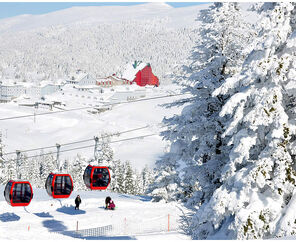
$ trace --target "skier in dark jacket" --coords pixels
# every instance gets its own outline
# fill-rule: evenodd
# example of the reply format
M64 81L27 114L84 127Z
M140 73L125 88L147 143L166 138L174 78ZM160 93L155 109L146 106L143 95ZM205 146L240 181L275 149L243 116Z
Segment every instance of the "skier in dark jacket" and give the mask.
M81 202L81 199L79 195L78 194L75 200L75 206L76 204L75 209L75 210L78 209L79 211L79 206Z

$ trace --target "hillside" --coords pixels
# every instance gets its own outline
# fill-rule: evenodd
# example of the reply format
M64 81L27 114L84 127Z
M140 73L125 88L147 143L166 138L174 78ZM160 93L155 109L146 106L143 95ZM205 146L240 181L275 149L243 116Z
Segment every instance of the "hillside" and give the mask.
M22 81L31 82L37 82L43 79L67 78L70 73L80 69L93 74L97 77L109 75L121 70L126 63L136 60L141 60L145 62L150 62L156 75L160 77L163 85L172 81L166 76L173 72L176 66L185 63L197 37L197 32L193 30L199 27L195 20L199 10L207 7L207 5L175 9L164 3L147 3L128 7L124 6L106 7L75 7L41 15L24 15L6 19L0 21L0 50L0 75L4 78L16 78Z

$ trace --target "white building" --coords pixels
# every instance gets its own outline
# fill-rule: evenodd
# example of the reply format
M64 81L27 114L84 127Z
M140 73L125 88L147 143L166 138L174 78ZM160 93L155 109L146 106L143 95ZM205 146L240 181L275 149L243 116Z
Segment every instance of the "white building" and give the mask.
M8 79L10 80L5 79L5 80L0 81L0 101L3 102L8 102L25 94L27 96L31 98L39 98L45 95L49 95L61 89L61 86L58 84L53 84L47 81L41 82L41 84L40 85L36 85L32 83L16 82L14 80Z
M41 96L41 87L39 86L31 85L27 85L23 87L25 87L25 94L29 97L40 98Z
M26 92L26 89L23 84L22 86L20 83L16 83L14 80L10 80L4 80L0 81L0 101L3 102L8 102L18 97Z
M96 81L97 82L95 78L89 74L86 74L84 77L77 81L79 82L77 84L81 86L85 86L96 85Z
M75 84L81 86L87 86L96 85L96 80L91 74L84 72L80 70L78 70L74 73L72 73L67 81L68 84Z
M46 82L42 82L44 83L41 83L41 96L48 95L49 95L58 91L62 88L60 87L62 86Z

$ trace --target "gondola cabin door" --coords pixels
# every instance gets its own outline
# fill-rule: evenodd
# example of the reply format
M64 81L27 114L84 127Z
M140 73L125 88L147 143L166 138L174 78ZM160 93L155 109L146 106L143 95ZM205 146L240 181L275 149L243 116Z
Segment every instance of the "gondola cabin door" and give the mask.
M27 181L16 181L10 180L7 184L4 190L4 195L6 202L12 206L28 206L30 203L33 197L33 190L31 184Z
M92 190L105 190L109 186L111 179L109 168L105 166L94 166L88 165L85 170L83 177L85 185Z
M71 194L73 190L73 181L70 175L68 174L58 174L50 173L46 181L45 187L47 192L51 197L56 198L68 198Z

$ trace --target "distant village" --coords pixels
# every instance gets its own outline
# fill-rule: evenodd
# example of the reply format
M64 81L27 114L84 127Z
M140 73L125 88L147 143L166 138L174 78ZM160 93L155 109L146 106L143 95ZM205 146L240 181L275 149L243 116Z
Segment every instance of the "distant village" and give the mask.
M136 61L127 65L123 73L120 77L115 74L105 77L99 78L95 78L90 73L86 73L81 70L78 70L70 75L66 80L42 81L38 84L25 82L18 82L12 79L0 79L0 102L4 103L9 102L21 96L31 98L40 99L47 95L49 95L62 90L64 86L70 86L79 91L102 90L104 88L108 88L118 86L130 85L135 84L142 87L148 85L158 87L159 85L159 79L153 74L151 66L149 63L144 63L140 61Z

